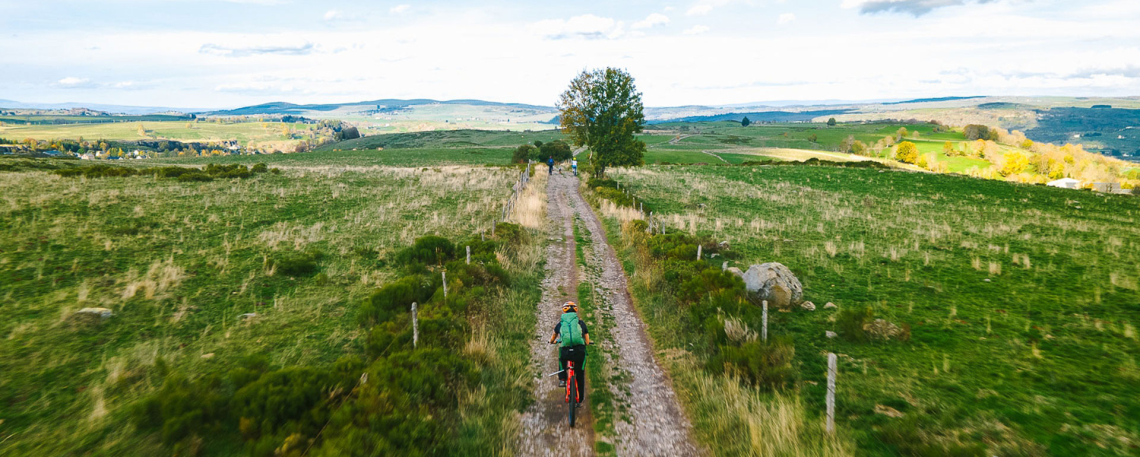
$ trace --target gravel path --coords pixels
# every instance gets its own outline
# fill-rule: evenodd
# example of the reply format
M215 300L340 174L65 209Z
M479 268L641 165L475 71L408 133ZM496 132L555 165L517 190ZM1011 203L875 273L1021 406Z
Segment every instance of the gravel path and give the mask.
M643 323L632 305L624 272L607 240L602 225L578 192L578 180L572 177L552 176L548 183L548 211L552 224L564 233L562 237L549 245L543 299L538 310L538 341L532 343L532 357L546 373L557 371L557 351L544 343L560 312L556 304L572 299L577 287L577 273L574 261L573 221L576 216L588 230L593 248L586 259L597 276L589 279L600 290L601 300L597 307L598 312L607 313L616 324L611 330L613 341L596 343L618 346L615 370L621 371L628 383L621 388L610 387L629 411L615 422L617 454L623 456L687 456L702 454L692 443L689 424L680 409L670 381L653 357L652 346L647 339ZM582 426L571 430L566 425L565 407L554 377L536 380L536 403L523 417L521 452L525 456L554 455L591 455L594 438L589 426L588 404L583 406ZM601 351L592 351L591 357L601 356Z
M566 404L564 400L565 390L557 387L557 378L543 375L558 371L558 359L557 346L546 343L561 314L560 304L570 300L576 300L577 270L574 262L575 242L573 234L574 211L569 205L572 198L568 193L577 195L576 178L569 176L552 175L548 181L547 192L547 209L551 227L550 233L553 237L547 247L542 299L537 308L537 326L535 338L531 343L532 361L537 365L534 370L544 376L534 379L536 401L521 418L521 433L520 454L524 456L588 456L593 454L594 439L589 410L589 395L577 412L581 414L574 429L568 426Z

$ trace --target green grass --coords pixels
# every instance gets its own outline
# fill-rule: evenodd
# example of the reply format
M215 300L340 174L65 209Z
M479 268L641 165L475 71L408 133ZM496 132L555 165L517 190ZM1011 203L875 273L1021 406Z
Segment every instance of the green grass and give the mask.
M279 122L269 122L265 128L260 122L219 123L200 121L140 121L91 124L55 124L41 125L37 124L23 125L8 123L0 127L0 137L18 140L32 138L37 140L74 139L120 141L152 140L161 139L196 142L237 140L242 144L257 142L290 141L294 139L282 134L282 127L287 126L302 137L312 132L314 125L298 123L283 124ZM141 124L147 134L140 135L138 129Z
M144 165L160 164L193 165L212 163L228 164L232 163L245 164L265 163L273 167L351 166L355 167L388 166L412 167L419 166L462 165L507 165L510 161L513 148L432 148L423 148L368 150L329 150L305 153L257 155L244 155L209 157L164 158L132 162L131 166L140 162Z
M1140 322L1140 200L946 175L827 167L770 166L752 167L671 167L611 171L614 177L663 217L670 231L690 231L732 244L740 267L774 260L788 265L805 285L805 298L817 304L816 312L773 313L770 334L794 338L798 379L795 388L811 418L823 412L825 352L841 353L838 398L838 425L864 455L926 455L954 453L969 455L1128 455L1140 434L1140 371L1136 363L1140 350L1136 327ZM679 360L687 358L687 342L699 340L702 331L635 276L632 282L641 309L661 350L680 351ZM910 341L859 342L833 321L837 312L822 308L829 301L846 311L869 306L877 317L911 329ZM724 423L709 419L730 410L696 402L698 432L714 438ZM905 414L900 419L878 413L885 406ZM840 339L824 338L825 331L841 332Z
M815 156L823 160L846 160L846 154L838 153L844 140L853 137L869 146L887 136L894 136L902 126L912 133L906 140L916 142L922 154L934 152L940 161L945 161L950 172L962 173L973 167L986 168L990 164L983 160L960 157L947 157L941 153L944 141L952 141L956 145L965 139L961 132L932 132L936 125L924 123L876 123L864 124L850 123L829 127L825 124L770 124L743 126L736 122L722 121L718 122L676 123L653 124L649 127L656 133L639 136L648 146L645 160L647 164L725 163L703 151L714 153L732 164L766 159L803 161ZM676 136L686 136L672 144L671 142ZM808 151L821 151L824 155L813 154ZM748 157L755 154L762 157Z
M0 455L169 454L155 435L135 431L129 405L154 393L159 386L146 381L156 372L157 359L192 377L225 371L250 355L265 355L274 367L324 367L343 356L362 356L367 338L356 319L356 307L371 291L398 276L390 256L425 233L457 238L488 229L517 174L509 169L476 167L465 169L380 168L361 170L328 160L248 179L189 183L143 177L87 179L63 178L41 171L0 172L0 232L0 370ZM504 265L517 276L512 290L491 300L487 308L501 312L483 322L485 334L470 337L487 357L481 376L484 391L461 395L466 418L456 432L457 446L488 454L491 449L508 448L513 413L526 404L529 336L533 333L533 302L538 294L538 247ZM275 270L281 256L313 249L323 252L314 272L291 276ZM204 441L202 455L243 454L236 430L225 430ZM73 312L84 307L109 307L115 315L104 322L82 319Z

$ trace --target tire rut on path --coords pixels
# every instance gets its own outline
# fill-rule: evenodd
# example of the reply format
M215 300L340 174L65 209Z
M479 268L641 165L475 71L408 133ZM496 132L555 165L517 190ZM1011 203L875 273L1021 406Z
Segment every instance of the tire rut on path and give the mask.
M620 456L670 456L703 454L692 443L689 422L682 412L669 379L656 361L642 321L633 307L623 269L607 239L602 225L578 191L578 180L572 177L552 176L547 187L549 217L556 227L563 231L562 242L549 244L542 304L538 305L538 341L532 342L532 357L549 373L557 370L557 353L544 343L560 314L557 304L575 298L577 285L577 275L574 254L573 223L576 216L588 230L593 250L587 260L597 275L590 280L601 292L602 303L597 304L597 311L608 314L615 324L610 330L613 341L602 343L616 347L617 360L612 369L622 373L627 383L624 389L610 388L628 410L615 419L616 451ZM589 391L597 386L588 386L581 425L570 431L565 420L566 407L554 378L536 379L536 404L524 415L521 449L522 455L592 455L594 434L583 430L592 422L588 416ZM601 357L601 351L591 351L590 357ZM552 395L557 397L554 402L548 401ZM557 289L563 285L564 294Z

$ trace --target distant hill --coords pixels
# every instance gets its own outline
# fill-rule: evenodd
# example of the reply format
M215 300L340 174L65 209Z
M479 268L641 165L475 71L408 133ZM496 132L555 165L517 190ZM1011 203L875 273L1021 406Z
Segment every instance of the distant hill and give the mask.
M0 99L0 108L15 109L70 110L68 109L82 108L116 114L143 115L161 113L179 112L184 113L204 111L202 109L194 108L153 107L76 102L54 103L31 103Z
M703 116L692 116L670 119L662 119L649 121L650 125L668 122L696 122L719 121L733 121L740 122L744 117L748 117L751 122L806 122L818 117L844 114L854 110L848 109L835 109L831 110L798 111L773 111L728 113Z
M953 96L949 97L925 98L882 103L884 105L895 105L908 104L923 103L938 102L951 101L968 100L986 98L986 96Z
M516 103L503 103L469 99L451 100L442 101L429 99L382 99L378 100L344 103L301 105L283 102L274 102L233 109L212 111L201 113L208 115L255 115L259 114L274 115L302 115L308 112L327 112L345 108L394 110L421 105L449 105L486 106L515 108L555 112L554 108L542 106Z

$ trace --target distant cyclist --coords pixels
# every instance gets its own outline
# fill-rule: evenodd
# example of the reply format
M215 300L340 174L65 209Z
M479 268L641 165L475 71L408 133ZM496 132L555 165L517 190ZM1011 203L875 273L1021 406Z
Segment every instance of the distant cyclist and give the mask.
M559 378L559 387L566 387L567 376L565 371L567 361L573 362L576 368L575 372L579 388L581 390L585 383L584 359L586 355L586 345L591 344L586 324L578 318L576 303L570 301L561 306L563 313L558 324L554 327L554 332L550 339L550 345L560 340L560 348L559 367L562 371L558 374Z
M573 172L574 176L578 176L578 163L576 159L577 158L572 158L571 165Z
M553 172L554 162L553 156L550 156L547 162L548 164L548 174L552 175Z

